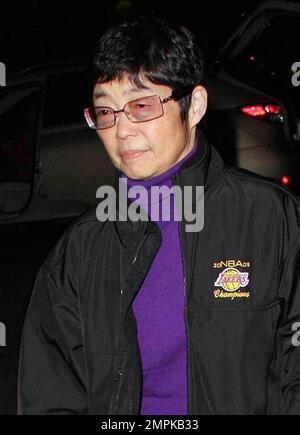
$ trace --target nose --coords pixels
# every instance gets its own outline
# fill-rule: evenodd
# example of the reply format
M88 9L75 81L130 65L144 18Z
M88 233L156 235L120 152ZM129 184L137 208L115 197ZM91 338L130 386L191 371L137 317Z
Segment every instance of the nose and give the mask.
M118 139L124 139L129 136L131 135L135 135L135 128L134 123L131 122L128 118L124 110L122 110L117 112L116 115L116 122L117 132L116 132Z

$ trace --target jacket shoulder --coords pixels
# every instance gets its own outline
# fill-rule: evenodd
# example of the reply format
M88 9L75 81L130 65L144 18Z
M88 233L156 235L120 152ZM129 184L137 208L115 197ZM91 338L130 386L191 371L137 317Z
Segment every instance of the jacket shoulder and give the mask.
M283 203L290 204L290 206L300 210L300 197L294 193L288 188L277 183L271 179L239 167L231 166L226 166L223 172L225 183L237 191L243 191L248 199L255 198L269 202L277 203L280 208Z
M49 272L53 271L58 264L63 260L67 261L74 266L76 270L76 263L79 256L82 243L84 238L95 238L103 229L105 222L101 222L97 219L96 212L96 206L93 206L75 219L69 227L65 229L62 235L60 236L55 245L49 253L42 266Z
M300 198L289 189L267 178L237 167L227 167L224 171L224 180L222 192L223 201L231 203L240 204L242 214L246 216L259 217L258 221L263 222L275 222L277 235L280 235L283 244L282 251L284 257L295 248L299 249L300 243ZM268 227L263 230L268 231Z

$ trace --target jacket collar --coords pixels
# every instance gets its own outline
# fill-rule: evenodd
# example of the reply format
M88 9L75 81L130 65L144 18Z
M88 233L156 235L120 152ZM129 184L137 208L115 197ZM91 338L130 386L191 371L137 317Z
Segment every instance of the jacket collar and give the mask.
M191 158L184 162L177 173L175 174L177 179L177 184L182 187L187 186L204 186L206 192L224 169L224 163L221 157L214 147L206 140L201 130L198 130L197 135L198 146L195 153Z
M179 170L174 175L174 184L178 185L182 188L185 186L204 186L204 191L207 192L219 177L224 168L224 164L222 158L216 150L206 139L198 128L196 141L198 141L196 153L183 163ZM132 201L127 197L125 202L122 207L117 207L117 214L115 224L117 232L123 245L129 249L139 241L143 234L155 232L159 231L157 223L150 221L141 221L133 222L130 220L123 220L127 215L127 211L129 206ZM117 204L119 204L119 179L121 176L121 172L117 170L114 182L115 191L117 192Z

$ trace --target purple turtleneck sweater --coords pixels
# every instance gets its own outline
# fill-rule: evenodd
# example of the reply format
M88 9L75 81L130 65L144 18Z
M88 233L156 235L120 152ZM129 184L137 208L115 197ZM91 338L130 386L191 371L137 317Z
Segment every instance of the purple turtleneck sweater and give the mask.
M186 337L184 319L184 301L183 266L179 235L179 222L174 219L174 195L171 194L170 221L162 220L161 207L158 222L154 216L153 220L159 225L162 236L162 243L148 273L133 302L133 309L136 319L143 374L143 384L141 410L141 415L187 415L187 368ZM148 208L149 216L153 217L153 210L150 206L150 192L151 186L173 186L172 176L188 158L195 154L196 144L190 153L164 173L146 180L132 180L122 174L122 178L127 178L127 187L142 186L146 188L149 194ZM160 208L167 195L160 195L159 204ZM143 206L143 202L134 195L133 200ZM159 205L152 202L156 209Z

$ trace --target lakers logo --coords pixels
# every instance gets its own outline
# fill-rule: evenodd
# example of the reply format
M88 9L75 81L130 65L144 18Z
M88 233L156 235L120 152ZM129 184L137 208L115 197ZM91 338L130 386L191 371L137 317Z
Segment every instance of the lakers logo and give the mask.
M228 267L220 273L214 285L217 287L221 287L223 289L214 289L213 293L215 298L225 298L233 300L237 298L249 298L251 292L247 291L241 291L241 287L242 288L246 287L249 283L249 272L241 272L236 268L232 267Z
M217 280L214 285L218 287L222 287L225 290L229 292L237 291L240 287L244 287L248 285L249 284L248 273L244 272L240 272L238 269L234 268L226 268L219 276Z

